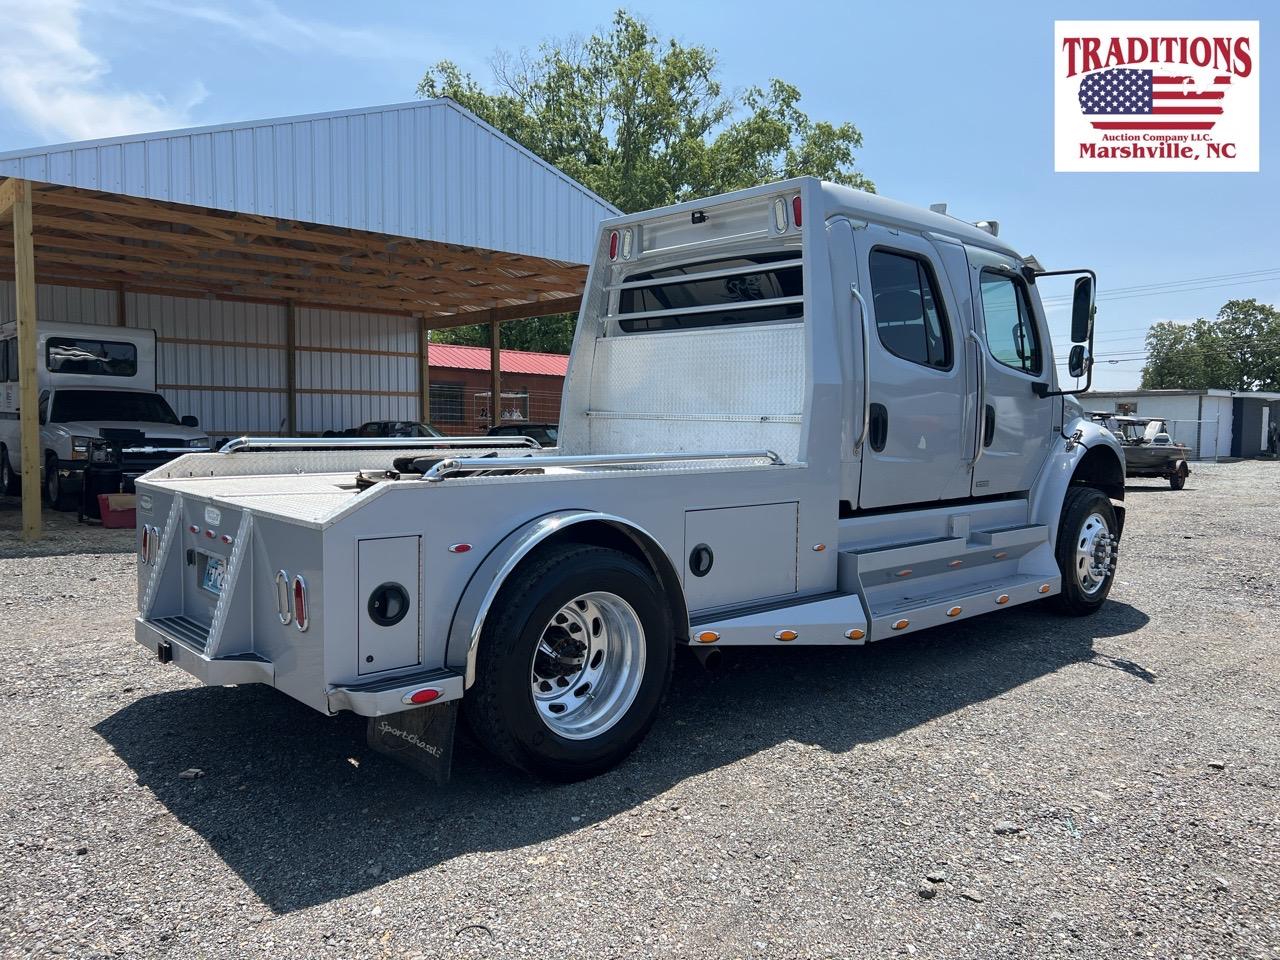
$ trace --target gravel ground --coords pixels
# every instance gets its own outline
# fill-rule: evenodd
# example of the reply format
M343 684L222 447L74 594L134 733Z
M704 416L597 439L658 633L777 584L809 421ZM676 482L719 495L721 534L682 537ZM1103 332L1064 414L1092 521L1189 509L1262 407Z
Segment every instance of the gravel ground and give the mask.
M635 956L1280 958L1276 873L1280 866L1280 625L1280 462L1196 465L1184 493L1154 481L1132 488L1119 576L1111 601L1094 619L1068 620L1028 607L862 649L773 649L733 654L715 677L684 661L663 717L639 752L619 769L587 783L554 787L528 782L461 742L452 785L436 789L367 750L360 720L322 717L263 687L202 688L132 643L134 568L131 534L77 527L60 517L51 542L34 553L16 542L16 502L0 506L0 948L4 956L392 957Z

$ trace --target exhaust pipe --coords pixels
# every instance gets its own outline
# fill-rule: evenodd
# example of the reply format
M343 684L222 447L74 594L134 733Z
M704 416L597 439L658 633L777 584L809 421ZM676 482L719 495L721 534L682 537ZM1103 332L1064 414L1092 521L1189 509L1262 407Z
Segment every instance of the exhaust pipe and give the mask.
M719 672L723 655L720 649L713 647L693 647L692 651L700 664L707 673L713 675Z

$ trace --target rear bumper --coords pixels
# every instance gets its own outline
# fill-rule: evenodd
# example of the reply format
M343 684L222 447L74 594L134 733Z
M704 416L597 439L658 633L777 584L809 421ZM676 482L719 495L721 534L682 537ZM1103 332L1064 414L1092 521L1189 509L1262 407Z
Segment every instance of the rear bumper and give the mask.
M163 662L174 664L206 685L224 685L258 683L275 685L275 665L253 653L210 658L197 648L198 638L194 642L138 616L135 620L135 640ZM437 691L433 704L460 699L465 691L462 675L446 669L437 669L347 686L331 686L324 693L330 714L346 710L361 716L378 717L413 709L418 705L408 700L413 693L426 689Z

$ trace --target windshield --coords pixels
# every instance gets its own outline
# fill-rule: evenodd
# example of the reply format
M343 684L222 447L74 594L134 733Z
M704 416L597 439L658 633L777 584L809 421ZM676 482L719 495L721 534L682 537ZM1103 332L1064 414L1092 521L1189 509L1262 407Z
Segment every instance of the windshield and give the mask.
M166 400L158 394L105 390L62 389L55 392L50 422L98 421L131 422L152 422L178 425L179 421Z

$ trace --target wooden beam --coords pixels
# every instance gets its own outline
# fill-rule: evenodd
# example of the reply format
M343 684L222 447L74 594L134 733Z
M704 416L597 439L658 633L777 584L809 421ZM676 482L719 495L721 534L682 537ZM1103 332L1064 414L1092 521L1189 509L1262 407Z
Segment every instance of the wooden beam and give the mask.
M122 327L127 326L126 303L126 298L125 285L122 283L116 287L115 306L115 321L117 326Z
M419 315L416 317L418 329L418 360L420 379L419 388L420 410L420 420L425 423L431 423L430 398L430 376L429 361L430 331L423 316Z
M285 428L287 436L297 436L297 357L296 350L297 328L296 308L293 300L288 300L286 304L286 418Z
M490 322L491 401L490 406L490 426L496 426L500 424L502 411L501 401L500 340L500 321L495 319Z
M28 197L30 188L29 182L13 178L6 178L0 185L0 224L8 224L13 218L13 208L20 191L20 184L27 183Z
M19 366L19 395L23 538L27 541L38 540L42 536L40 462L40 430L38 417L37 360L37 307L30 181L20 180L16 182L16 196L12 205L14 244L14 265Z

